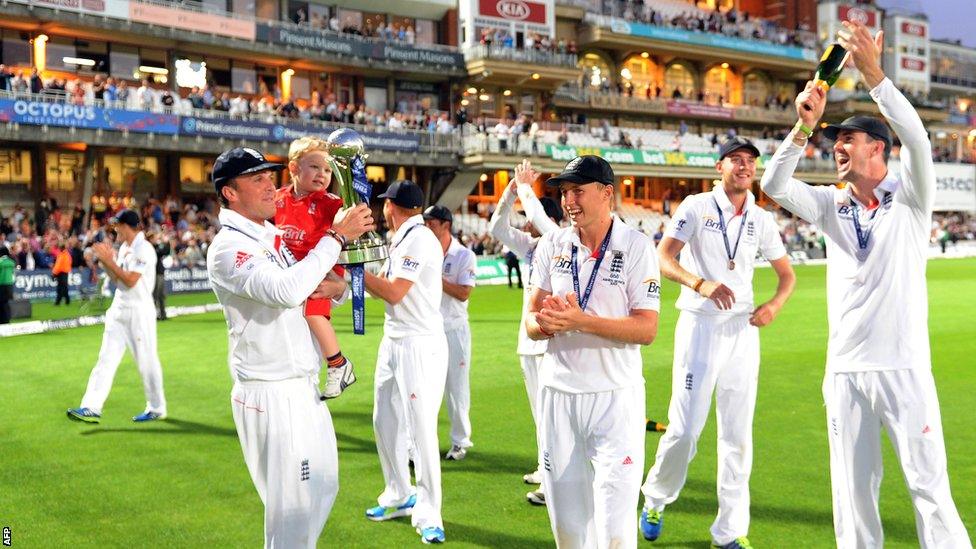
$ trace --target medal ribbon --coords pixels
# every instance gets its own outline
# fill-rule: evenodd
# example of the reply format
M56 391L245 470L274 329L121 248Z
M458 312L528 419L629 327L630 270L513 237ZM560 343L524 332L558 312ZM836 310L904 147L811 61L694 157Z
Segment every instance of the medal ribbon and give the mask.
M599 251L584 293L580 295L579 274L579 268L577 264L578 249L575 245L572 247L571 260L571 271L574 289L579 299L580 309L585 310L587 304L598 275L599 269L609 245L611 235L613 226L613 220L611 220L611 225L599 248Z

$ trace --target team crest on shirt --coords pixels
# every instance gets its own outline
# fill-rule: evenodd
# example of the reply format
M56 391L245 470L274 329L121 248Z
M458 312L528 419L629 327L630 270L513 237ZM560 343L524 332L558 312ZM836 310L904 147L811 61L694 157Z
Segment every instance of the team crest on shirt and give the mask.
M612 258L609 267L609 275L601 280L612 286L618 286L624 284L625 281L623 280L622 275L624 264L623 252L618 250L611 250Z
M444 263L443 272L445 274L450 274L452 263L450 262L446 262Z
M755 230L754 221L749 221L747 222L746 233L747 237L754 237L755 235Z
M308 211L307 209L308 214L313 215L315 214L317 206L317 202L310 202L309 204Z

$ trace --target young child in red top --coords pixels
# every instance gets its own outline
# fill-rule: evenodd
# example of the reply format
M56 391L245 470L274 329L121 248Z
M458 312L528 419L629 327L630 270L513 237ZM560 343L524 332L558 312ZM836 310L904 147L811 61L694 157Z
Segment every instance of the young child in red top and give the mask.
M332 177L325 140L313 137L304 137L291 142L288 167L291 183L280 188L275 195L276 211L275 224L282 232L282 241L297 260L303 259L331 227L336 214L342 206L341 198L327 191ZM327 380L323 397L336 398L349 385L356 381L352 363L343 356L334 330L330 322L332 298L344 295L346 290L343 268L337 265L318 289L330 297L307 299L304 312L307 322L327 363Z

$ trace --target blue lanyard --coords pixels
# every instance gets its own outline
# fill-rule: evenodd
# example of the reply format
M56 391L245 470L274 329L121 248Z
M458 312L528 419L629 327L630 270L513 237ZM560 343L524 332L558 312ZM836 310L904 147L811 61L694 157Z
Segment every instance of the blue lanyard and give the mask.
M392 271L392 253L407 237L413 229L417 228L420 224L415 224L408 228L401 239L397 241L397 243L392 246L390 250L389 258L387 261L387 278L391 277Z
M268 253L268 257L280 268L286 268L287 266L283 264L279 261L277 251L271 252L263 242L251 235L232 226L228 225L224 225L224 228L237 232L253 240L261 246Z
M860 208L852 197L851 202L852 217L858 243L859 249L864 251L868 248L872 227L866 229L862 229L860 219ZM873 220L890 193L886 193L883 197L877 208L871 213L870 220L873 226Z
M574 290L579 300L580 309L585 310L593 288L598 275L599 269L609 245L611 235L613 226L613 220L611 220L611 225L600 246L599 251L584 293L580 295L579 274L579 268L577 264L578 249L574 244L571 254L571 271L573 282Z
M725 224L723 211L719 206L716 199L713 196L713 201L719 216L720 229L722 234L729 262L730 269L732 269L734 265L734 261L741 238L746 221L747 213L747 208L743 209L742 219L739 232L737 236L734 249L730 247L730 243L727 233L727 228Z

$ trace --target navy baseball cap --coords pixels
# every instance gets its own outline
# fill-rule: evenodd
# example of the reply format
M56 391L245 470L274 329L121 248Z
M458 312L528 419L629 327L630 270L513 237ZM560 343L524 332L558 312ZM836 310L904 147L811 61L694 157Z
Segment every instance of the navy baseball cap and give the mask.
M749 140L742 137L736 136L726 141L721 145L719 153L720 157L719 160L723 159L730 154L739 150L746 150L752 152L756 157L760 157L760 152L756 146Z
M563 216L563 211L560 205L556 201L549 197L542 197L540 201L543 207L546 216L556 220L558 222L562 220Z
M408 209L418 208L422 206L424 201L424 197L423 192L415 182L408 180L399 180L390 184L385 192L379 195L378 198L389 199L396 205Z
M214 163L211 178L218 196L222 187L226 185L234 178L243 175L269 170L281 171L287 167L282 164L268 161L262 153L252 148L246 147L237 147L220 154Z
M432 205L423 212L423 218L426 220L434 219L447 222L453 222L453 214L447 207L440 205Z
M833 124L826 127L822 132L825 137L831 140L836 140L840 132L844 130L864 132L876 139L883 140L886 144L886 150L890 150L892 143L892 139L890 130L885 122L878 118L869 116L852 116L843 121L841 124Z
M572 159L565 167L562 173L547 180L545 185L556 186L565 183L585 184L596 182L608 185L613 185L615 176L609 163L601 157L593 155L584 155Z
M140 218L137 212L127 209L123 209L110 219L110 224L124 224L134 228L138 227L140 223Z

